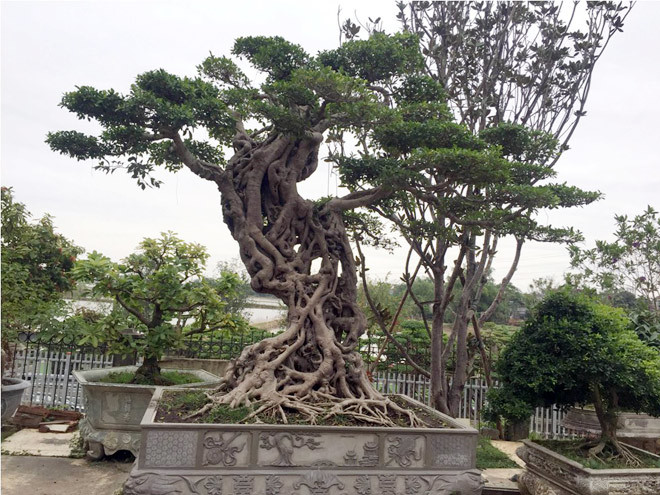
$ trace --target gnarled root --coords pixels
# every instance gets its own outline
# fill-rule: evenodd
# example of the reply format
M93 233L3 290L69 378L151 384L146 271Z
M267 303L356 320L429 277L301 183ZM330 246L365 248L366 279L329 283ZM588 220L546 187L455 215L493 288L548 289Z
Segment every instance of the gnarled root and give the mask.
M352 419L358 423L365 423L377 426L400 426L392 418L401 417L405 418L408 425L414 427L423 427L427 426L415 413L400 406L385 396L379 399L357 398L336 398L323 393L311 392L308 397L301 398L276 394L255 404L256 408L240 421L242 423L253 422L262 422L266 417L273 418L282 423L287 424L291 415L295 415L298 423L301 418L310 425L322 424L327 420L337 416ZM192 418L201 416L217 406L230 403L235 398L231 395L207 394L211 401L199 410L187 417Z
M297 349L301 348L301 339L299 333L293 341L285 334L267 339L245 349L239 358L233 362L218 389L206 395L211 401L187 418L200 417L218 405L227 405L231 408L254 405L254 410L244 418L242 422L270 420L274 418L279 422L288 423L291 415L310 424L317 424L339 415L352 419L356 422L382 426L396 426L394 419L403 417L410 426L422 427L426 424L412 412L400 406L377 391L368 379L360 355L350 349L345 352L333 341L324 343L331 349L323 353L329 358L315 360L315 367L305 371L295 370Z
M596 460L604 464L608 461L620 460L626 465L632 467L640 467L641 463L640 459L630 449L623 445L617 440L605 440L601 439L595 446L586 445L582 448L588 448L588 457Z

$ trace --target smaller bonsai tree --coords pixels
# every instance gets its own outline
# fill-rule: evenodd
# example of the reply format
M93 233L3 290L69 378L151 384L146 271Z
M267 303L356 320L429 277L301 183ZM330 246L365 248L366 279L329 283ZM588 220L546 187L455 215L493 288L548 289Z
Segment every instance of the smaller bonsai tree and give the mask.
M549 294L535 309L532 316L513 337L496 365L503 385L489 392L490 416L502 416L510 420L519 420L530 416L534 407L555 405L567 408L574 405L593 404L603 433L597 442L584 443L586 453L601 460L619 458L631 465L637 465L637 458L618 441L616 436L618 413L623 409L660 416L660 354L642 342L630 327L621 310L594 302L583 295L564 290Z
M182 241L171 233L163 233L159 239L146 238L140 244L137 251L118 264L96 252L91 253L87 260L79 261L74 268L75 277L80 281L91 284L92 294L113 299L116 307L95 325L86 326L87 331L81 340L96 345L102 342L107 343L111 352L125 354L136 352L143 357L143 362L136 372L132 382L165 385L169 384L161 374L158 362L166 350L176 348L183 335L221 329L238 329L248 325L241 317L226 310L228 292L232 290L230 280L225 277L222 293L203 277L203 270L208 256L203 246ZM136 332L126 332L129 328Z

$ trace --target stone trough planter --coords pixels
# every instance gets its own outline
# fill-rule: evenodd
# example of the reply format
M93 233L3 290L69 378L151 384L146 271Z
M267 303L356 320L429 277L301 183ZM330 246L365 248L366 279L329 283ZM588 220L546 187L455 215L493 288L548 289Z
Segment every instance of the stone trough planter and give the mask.
M655 453L660 453L660 419L646 414L638 414L627 412L619 413L617 432L617 437L634 446ZM572 408L568 412L563 421L563 425L569 432L584 435L601 435L601 430L595 410Z
M476 457L477 431L431 409L449 428L401 428L250 424L191 424L154 422L158 402L163 390L158 390L144 416L140 452L124 490L125 495L161 494L238 495L354 495L445 494L480 495L483 485L479 471L475 469ZM410 401L419 408L421 403Z
M79 431L86 445L88 458L99 459L106 455L111 455L120 450L127 450L137 457L140 443L140 423L157 386L103 383L98 381L112 372L135 371L137 366L119 367L76 371L72 372L82 387L86 417L80 422ZM173 370L194 374L204 381L176 387L196 388L211 387L219 383L219 377L203 370Z
M528 440L523 440L523 446L518 449L517 454L527 465L519 478L520 494L525 495L660 495L660 469L593 469L585 468L579 464L550 450Z

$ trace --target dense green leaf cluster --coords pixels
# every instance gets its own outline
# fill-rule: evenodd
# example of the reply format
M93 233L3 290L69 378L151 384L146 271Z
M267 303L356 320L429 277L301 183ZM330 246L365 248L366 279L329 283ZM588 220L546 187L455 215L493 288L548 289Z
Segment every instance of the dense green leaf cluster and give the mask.
M199 65L197 77L181 77L159 69L139 75L128 94L82 86L64 96L60 105L82 118L96 121L104 128L100 135L92 136L73 131L49 133L47 140L52 149L82 160L98 160L97 169L110 172L123 167L141 187L158 186L160 182L151 176L158 166L177 171L182 166L181 155L174 152L172 141L177 136L184 136L186 148L197 158L221 168L229 157L224 156L233 142L237 125L264 126L256 135L266 140L269 134L285 133L295 138L314 132L369 129L381 121L392 117L380 100L384 89L370 86L374 81L387 86L419 67L421 60L415 35L375 35L367 40L348 43L335 50L325 51L313 58L301 48L279 37L246 37L237 39L232 50L233 55L246 61L266 76L262 83L253 85L234 60L212 54ZM436 105L432 102L415 111L424 113ZM418 82L419 91L430 91ZM447 111L442 105L438 111Z
M606 414L613 414L622 409L660 415L660 355L644 343L628 327L628 322L621 311L592 301L585 296L562 291L551 294L535 309L532 316L513 337L502 355L497 367L503 386L489 395L492 413L515 420L524 419L530 415L534 407L555 404L561 407L597 403Z
M603 298L627 309L633 325L640 337L656 347L660 347L660 215L649 205L644 212L631 218L624 215L615 216L616 228L613 242L598 240L593 248L585 249L575 246L570 246L571 265L576 270L567 275L567 282L576 287L587 288L597 291Z
M115 304L112 312L97 319L94 325L77 328L82 329L80 343L87 343L95 346L105 342L114 353L125 354L135 352L146 358L160 358L165 350L176 348L184 335L218 331L234 331L246 328L247 324L238 313L227 311L227 304L240 283L237 277L227 273L211 283L203 278L204 265L208 256L203 246L184 242L169 232L156 239L145 238L140 244L138 249L119 264L96 252L91 253L86 260L79 261L73 270L77 279L90 285L90 290L93 295L111 299Z
M30 215L24 204L15 201L12 189L3 187L1 192L2 200L2 339L8 346L8 341L14 338L17 331L38 330L48 326L64 313L63 294L75 286L72 271L76 258L83 250L61 235L55 232L52 218L46 215L35 222L30 222Z

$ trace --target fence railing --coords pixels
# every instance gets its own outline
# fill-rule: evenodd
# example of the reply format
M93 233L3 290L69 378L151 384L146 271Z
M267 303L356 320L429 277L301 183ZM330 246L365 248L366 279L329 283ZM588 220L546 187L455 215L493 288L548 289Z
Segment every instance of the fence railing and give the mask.
M40 405L84 411L81 388L73 375L73 371L113 366L117 357L108 354L104 348L82 347L70 342L53 341L43 342L34 334L23 334L19 342L10 346L13 356L12 366L9 375L29 381L30 385L23 395L23 404ZM237 357L245 346L262 339L269 334L258 331L239 336L223 337L210 341L190 340L183 349L175 349L167 354L196 358L229 359ZM384 371L377 371L372 374L374 386L383 393L399 393L429 405L431 400L429 379L419 374ZM477 377L469 380L464 389L458 417L468 419L475 424L481 423L488 387L484 378ZM530 430L546 438L558 438L568 435L562 425L563 413L555 408L538 408L530 419Z
M68 344L54 343L45 344L38 341L12 345L13 360L9 376L20 378L29 382L29 386L23 394L22 403L32 405L41 405L49 407L61 407L67 409L82 410L82 395L80 387L72 372L76 370L81 370L113 366L113 358L102 349L74 347Z

